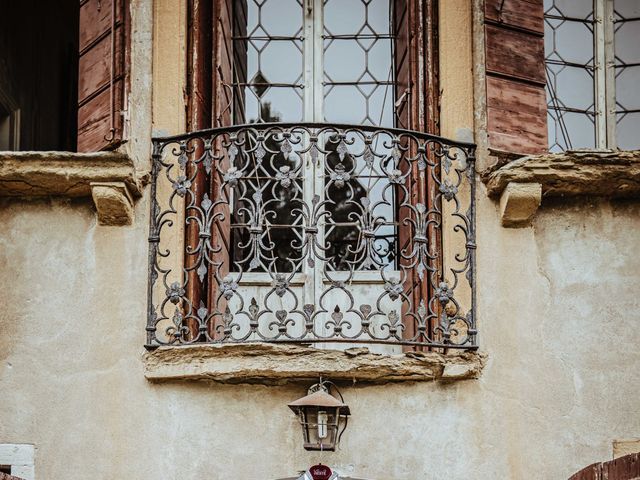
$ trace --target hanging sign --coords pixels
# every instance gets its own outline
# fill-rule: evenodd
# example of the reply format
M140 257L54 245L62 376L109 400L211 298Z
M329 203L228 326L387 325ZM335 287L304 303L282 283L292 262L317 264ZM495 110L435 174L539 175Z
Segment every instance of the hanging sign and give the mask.
M319 464L309 468L309 473L313 480L329 480L332 474L332 470L326 465Z

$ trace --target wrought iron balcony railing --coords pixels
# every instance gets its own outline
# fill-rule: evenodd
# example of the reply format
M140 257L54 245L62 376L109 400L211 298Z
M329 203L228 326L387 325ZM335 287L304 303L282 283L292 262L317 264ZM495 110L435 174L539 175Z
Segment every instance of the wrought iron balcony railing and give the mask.
M154 139L151 197L147 347L169 344L264 342L293 342L334 347L346 343L364 344L389 353L408 348L476 348L474 277L475 250L474 173L474 146L412 131L360 126L303 123L242 125Z

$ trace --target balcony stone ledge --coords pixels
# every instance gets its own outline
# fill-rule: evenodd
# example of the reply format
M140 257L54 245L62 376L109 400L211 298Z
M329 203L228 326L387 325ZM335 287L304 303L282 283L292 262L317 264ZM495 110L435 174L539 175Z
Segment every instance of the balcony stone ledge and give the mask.
M530 224L543 198L558 196L600 196L612 198L640 198L640 150L632 151L603 151L577 150L554 154L553 153L523 157L482 173L481 177L486 186L488 196L500 200L500 213L503 227L522 227Z
M132 159L123 152L109 152L81 153L50 151L28 152L0 152L0 197L17 197L26 198L56 196L73 197L85 197L93 199L96 208L99 224L104 225L130 225L133 221L133 199L141 196L143 187L149 177L136 172Z
M477 351L455 352L446 355L433 352L411 352L395 355L373 354L365 347L355 347L344 350L319 349L298 345L248 343L225 345L163 346L145 353L143 357L145 377L152 382L210 380L223 383L247 383L275 385L315 380L321 375L336 381L354 382L368 384L409 381L433 381L446 382L478 378L486 361L486 354Z

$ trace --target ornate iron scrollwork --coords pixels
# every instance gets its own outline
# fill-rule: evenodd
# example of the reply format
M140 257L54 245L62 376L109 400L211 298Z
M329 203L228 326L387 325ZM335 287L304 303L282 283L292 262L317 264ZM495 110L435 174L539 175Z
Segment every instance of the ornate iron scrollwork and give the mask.
M474 277L475 249L475 209L474 146L412 131L359 126L316 124L258 124L222 128L154 140L150 223L148 348L164 344L266 342L390 344L426 348L476 348Z

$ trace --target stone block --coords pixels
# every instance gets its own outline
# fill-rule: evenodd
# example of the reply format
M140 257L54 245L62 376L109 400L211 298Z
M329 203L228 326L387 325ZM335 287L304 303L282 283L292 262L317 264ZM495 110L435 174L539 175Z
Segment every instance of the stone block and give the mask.
M99 224L105 226L117 226L132 225L134 216L133 202L126 186L123 182L119 182L97 183L90 183L93 200L96 208Z
M532 219L541 203L542 193L542 186L538 183L521 183L511 182L506 187L501 195L499 207L500 211L502 225L505 227L521 227L529 225Z
M432 352L409 352L397 355L371 354L366 347L343 350L316 349L308 346L249 343L222 345L163 346L146 353L143 358L146 379L154 382L207 379L223 383L254 383L277 385L295 382L307 382L323 376L335 381L355 382L369 384L379 384L404 381L450 381L479 378L487 356L479 352L454 352L447 354Z
M640 452L640 439L626 439L622 440L613 440L613 457L614 459L622 457L628 455Z

